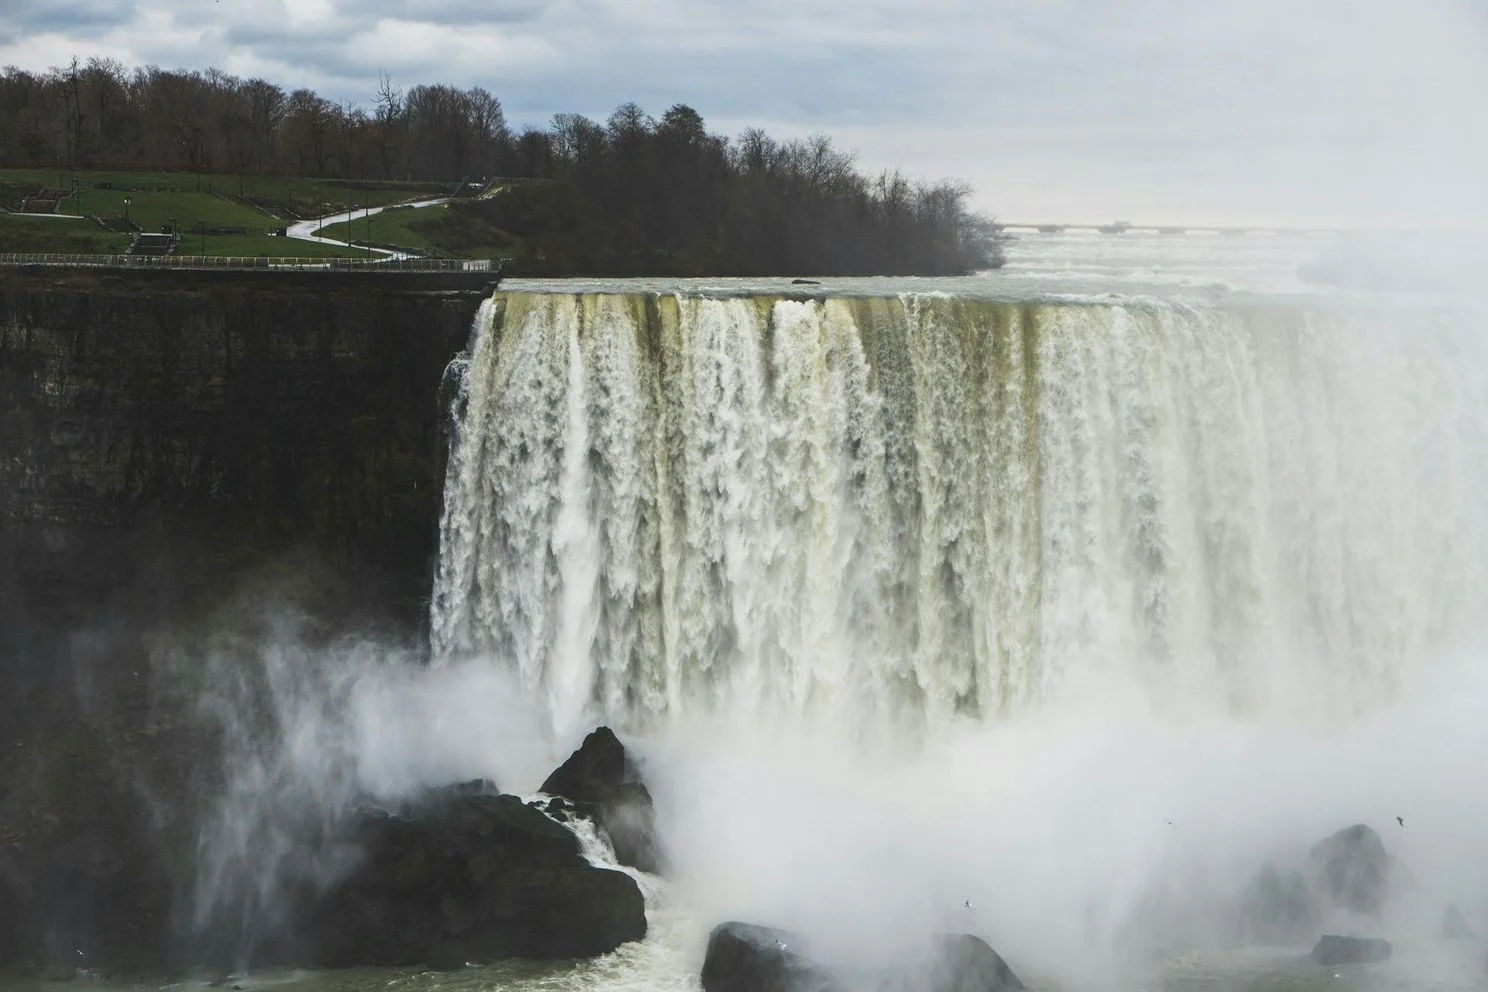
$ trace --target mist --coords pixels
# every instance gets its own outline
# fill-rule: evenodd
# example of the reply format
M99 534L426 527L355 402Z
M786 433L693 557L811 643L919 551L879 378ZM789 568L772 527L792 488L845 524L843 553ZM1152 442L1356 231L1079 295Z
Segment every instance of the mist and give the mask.
M824 960L860 968L914 961L937 933L972 932L992 942L1036 988L1141 988L1171 971L1180 955L1240 953L1288 962L1304 949L1253 947L1236 919L1243 890L1264 864L1300 864L1311 844L1355 821L1375 826L1412 881L1382 921L1325 915L1325 928L1389 932L1399 973L1414 976L1462 971L1461 951L1438 941L1442 911L1455 903L1478 928L1488 919L1487 796L1480 787L1480 756L1488 750L1488 672L1475 652L1438 657L1390 703L1345 717L1326 700L1242 715L1202 704L1177 714L1122 678L1074 690L1005 720L953 722L919 736L804 717L687 719L624 734L657 801L659 830L672 867L667 879L647 881L649 908L667 920L645 949L621 956L641 983L696 974L708 925L724 918L763 922L796 932ZM356 803L408 799L427 787L491 777L505 790L527 795L576 741L552 738L543 694L521 688L498 658L475 658L432 669L411 655L355 637L327 647L300 636L292 617L274 616L273 633L205 657L218 688L202 704L226 732L225 788L202 828L196 905L198 927L230 925L239 935L240 964L284 919L285 902L306 883L324 886L352 867L358 854L335 839Z
M267 593L255 583L243 589L197 631L179 631L159 636L152 660L164 712L181 713L208 732L215 769L202 777L208 788L198 815L193 887L182 910L209 960L247 968L261 943L280 938L308 891L322 891L355 867L361 854L345 837L356 811L368 804L395 805L430 788L477 779L491 780L508 791L532 792L557 761L555 743L544 735L539 713L506 667L478 657L431 670L423 652L368 630L330 628L282 589Z
M768 920L810 935L843 961L904 957L936 932L975 931L994 943L1026 978L1052 980L1063 988L1131 987L1159 973L1165 954L1238 949L1246 943L1234 919L1243 888L1268 860L1295 861L1316 841L1356 821L1373 825L1420 885L1383 926L1401 946L1442 953L1435 943L1443 909L1454 902L1480 922L1488 905L1487 840L1480 829L1488 804L1477 783L1478 759L1488 741L1481 714L1488 703L1488 681L1478 656L1451 659L1392 704L1352 721L1272 715L1241 719L1211 712L1164 718L1139 696L1109 691L1068 698L1003 723L949 727L910 751L878 748L823 730L696 727L647 743L665 835L678 864L679 884L704 918ZM1326 926L1382 927L1334 914Z
M1488 911L1479 758L1488 742L1483 593L1481 334L1461 308L1265 303L1226 311L1150 300L1020 310L1017 333L1000 303L912 299L753 302L703 297L643 308L627 297L515 292L481 311L445 491L442 566L433 584L433 659L362 636L328 641L283 606L258 606L244 636L224 626L175 667L208 672L202 706L223 731L225 791L202 833L198 912L262 929L296 886L347 870L336 832L355 804L481 776L525 795L599 722L621 733L655 799L670 876L647 881L648 911L665 924L620 960L640 985L696 976L710 926L732 918L790 929L825 959L859 967L913 960L937 933L979 933L1039 988L1149 987L1194 955L1204 968L1238 953L1250 968L1300 962L1307 947L1259 947L1239 916L1244 892L1265 865L1300 866L1315 842L1359 821L1377 829L1410 882L1379 921L1324 914L1322 932L1384 933L1400 948L1391 973L1416 979L1461 965L1436 938L1444 910L1455 903L1480 928ZM1037 328L1038 404L924 407L923 395L961 396L964 382L1027 382L991 349L980 372L960 355L894 344L984 328L997 341ZM722 398L675 368L651 369L643 341L661 341L731 385ZM914 370L918 391L870 386L860 341L872 342L878 370ZM647 476L663 441L701 454L669 462L675 503ZM907 524L898 506L937 495L934 523ZM668 440L647 383L666 381ZM832 414L793 421L811 394ZM765 359L792 391L777 404ZM651 507L687 503L688 515L651 517ZM974 439L1034 438L1013 451ZM1019 458L1036 446L1038 474Z

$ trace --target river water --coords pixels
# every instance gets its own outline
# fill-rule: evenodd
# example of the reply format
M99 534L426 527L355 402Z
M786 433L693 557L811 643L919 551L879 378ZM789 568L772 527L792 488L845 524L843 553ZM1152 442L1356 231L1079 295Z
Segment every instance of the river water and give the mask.
M1485 947L1436 939L1441 910L1454 902L1488 935L1488 844L1478 756L1488 751L1484 618L1488 616L1488 324L1470 282L1321 286L1310 272L1369 273L1379 246L1336 236L1072 234L1020 236L1003 271L959 279L510 281L481 313L465 363L430 616L434 668L350 697L359 716L345 742L366 785L413 788L434 769L494 775L508 790L531 790L593 724L607 721L629 739L655 796L673 877L641 877L652 931L645 941L583 964L513 963L446 974L391 970L234 976L228 984L284 990L695 990L708 928L733 917L804 930L844 960L892 960L932 932L981 933L1031 986L1052 989L1462 989L1482 986ZM1376 826L1416 881L1385 921L1330 917L1329 927L1391 937L1396 957L1372 969L1316 969L1302 947L1242 947L1226 929L1225 907L1261 861L1361 819ZM603 841L587 838L590 859L610 863Z

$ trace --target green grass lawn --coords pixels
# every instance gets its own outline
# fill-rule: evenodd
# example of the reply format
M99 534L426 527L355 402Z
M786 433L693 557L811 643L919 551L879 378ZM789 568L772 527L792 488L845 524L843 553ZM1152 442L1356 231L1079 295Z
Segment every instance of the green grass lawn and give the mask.
M98 254L123 254L131 241L129 235L106 232L92 221L0 213L0 252L24 252ZM323 258L330 257L366 257L366 251L324 245L281 237L261 235L232 236L226 235L209 235L204 238L185 232L176 252L180 256L205 254L214 256Z
M124 198L130 200L128 217L147 231L158 231L170 218L178 221L183 231L205 222L208 227L240 227L267 229L283 226L291 215L303 217L323 216L356 204L377 206L447 194L455 190L455 184L409 183L343 183L335 180L272 176L198 175L187 173L103 170L80 170L75 174L79 193L62 201L58 212L106 217L124 217ZM47 169L0 170L0 185L9 200L29 188L71 188L73 173Z
M341 240L370 241L376 245L402 247L423 253L466 258L489 258L513 255L521 245L504 232L484 225L472 224L470 219L444 205L412 209L394 209L363 219L328 226L317 232L320 236Z
M369 240L378 245L396 245L424 252L438 249L424 234L409 227L410 223L436 219L445 215L446 207L440 205L425 208L391 210L352 222L330 225L316 232L320 236L346 241L353 240L364 242Z
M140 171L97 170L76 172L77 191L59 202L58 213L115 220L127 218L145 232L160 232L173 222L183 237L178 254L202 253L201 229L245 229L246 235L206 234L205 254L253 257L366 257L365 250L345 249L268 236L291 222L290 214L312 218L346 210L350 206L383 206L454 193L454 184L410 183L356 183L278 176L242 176ZM441 207L389 211L372 217L370 239L373 244L402 247L425 254L483 258L514 254L521 245L506 234ZM130 241L127 235L107 232L90 220L72 220L0 213L0 252L122 253ZM73 174L46 169L0 170L0 209L19 209L20 199L42 189L72 189ZM331 225L323 234L341 240L369 241L367 221L359 220L350 225Z
M75 196L63 201L60 208L64 213L106 217L124 217L126 209L123 201L129 198L128 217L146 232L160 232L173 219L184 233L204 223L209 228L245 228L257 234L284 224L249 206L224 200L210 194L193 192L159 193L88 189L84 188Z
M332 257L367 258L365 250L342 248L278 236L220 236L208 235L205 239L205 254L211 256L246 257L327 258ZM203 238L185 233L175 253L179 256L203 255Z
M97 254L123 253L131 242L127 234L109 233L90 221L28 216L18 214L0 213L0 252L31 252Z

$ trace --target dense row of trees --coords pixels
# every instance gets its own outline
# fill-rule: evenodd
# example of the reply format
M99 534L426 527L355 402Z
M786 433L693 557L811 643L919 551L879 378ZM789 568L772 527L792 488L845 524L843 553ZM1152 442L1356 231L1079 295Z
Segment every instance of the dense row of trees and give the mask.
M520 195L502 194L457 207L523 239L541 257L533 267L549 273L668 274L952 274L998 264L1001 258L991 225L967 210L968 187L956 183L914 184L896 172L868 178L856 170L852 156L834 147L826 135L782 143L753 128L732 141L707 133L702 118L688 106L673 106L658 122L632 104L624 104L603 125L580 116L559 115L547 131L524 131L516 140L522 174L552 181L520 187Z
M527 180L494 197L462 205L463 222L521 237L533 267L552 272L661 273L946 273L967 271L1001 261L991 227L967 209L968 187L954 183L913 183L895 172L867 177L826 136L782 143L755 129L732 140L709 133L699 113L679 103L656 120L628 102L602 123L579 115L557 114L548 126L511 130L497 98L484 89L422 84L402 92L384 78L370 109L326 100L308 89L287 91L263 78L243 79L212 69L202 72L126 67L97 58L37 74L9 67L0 72L0 165L266 172L361 180L459 181L500 177Z
M0 70L0 165L21 166L111 167L176 170L289 172L320 177L447 180L501 173L512 141L499 101L484 89L459 90L446 85L420 85L402 93L385 82L371 111L346 103L334 103L307 89L288 91L262 78L243 79L212 68L204 72L164 70L154 66L129 70L114 60L95 58L37 74L10 67Z

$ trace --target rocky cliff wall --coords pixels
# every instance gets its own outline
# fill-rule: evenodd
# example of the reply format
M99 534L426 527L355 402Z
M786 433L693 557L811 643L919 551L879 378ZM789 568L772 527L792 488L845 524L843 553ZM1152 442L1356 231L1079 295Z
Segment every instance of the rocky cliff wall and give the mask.
M370 618L411 638L418 631L434 553L445 447L438 398L444 365L464 346L482 289L401 276L240 273L103 274L41 270L0 273L0 735L0 866L26 890L58 897L26 909L33 953L40 941L116 963L138 950L142 968L158 961L164 935L181 921L172 888L182 885L189 818L173 814L203 768L206 743L160 708L159 673L151 674L151 649L167 631L211 611L253 577L294 575L327 615ZM109 933L102 920L131 917L137 937Z
M464 345L479 293L379 286L375 274L322 285L309 275L260 276L258 280L221 279L214 273L171 273L171 280L143 283L130 276L48 275L0 276L0 570L0 618L14 643L21 627L44 632L74 625L176 545L221 566L294 548L307 549L392 581L406 597L423 595L436 533L442 462L437 393L443 366Z

